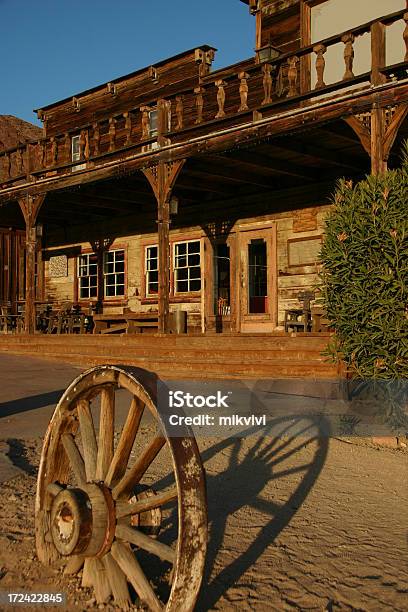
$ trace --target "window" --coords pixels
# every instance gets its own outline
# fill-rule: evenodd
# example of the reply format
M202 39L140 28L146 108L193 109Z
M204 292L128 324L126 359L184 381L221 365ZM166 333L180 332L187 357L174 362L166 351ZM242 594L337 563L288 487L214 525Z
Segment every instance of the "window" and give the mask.
M104 295L106 298L115 297L123 297L125 294L125 254L124 250L115 250L113 251L109 251L104 254Z
M158 245L146 247L145 264L146 291L146 295L158 294Z
M156 107L148 112L148 138L157 138L158 134L158 111ZM142 148L145 152L150 150L157 149L158 145L157 141L149 144Z
M92 253L90 254L85 254L80 256L78 260L78 270L79 292L79 298L84 299L97 298L98 278L98 259L96 254Z
M179 242L174 245L174 271L175 293L195 292L201 290L201 262L200 241L191 241L189 242Z
M149 111L149 137L152 138L157 137L158 133L158 113L157 109L152 109L154 110Z
M268 291L267 284L267 246L264 239L253 239L248 245L248 275L249 309L250 314L266 313L268 305L267 302Z
M71 159L74 163L75 162L80 160L80 137L81 136L77 135L71 138Z
M71 137L71 161L74 162L80 161L81 158L80 135L76 135ZM72 167L72 172L86 168L86 164L82 163Z

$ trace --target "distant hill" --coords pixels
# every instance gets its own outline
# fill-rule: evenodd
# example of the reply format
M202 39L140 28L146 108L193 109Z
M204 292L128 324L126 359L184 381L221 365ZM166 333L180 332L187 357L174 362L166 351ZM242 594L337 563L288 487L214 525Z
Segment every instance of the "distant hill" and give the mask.
M20 143L23 143L29 140L34 140L43 137L43 129L37 126L11 115L0 115L0 151L13 147Z

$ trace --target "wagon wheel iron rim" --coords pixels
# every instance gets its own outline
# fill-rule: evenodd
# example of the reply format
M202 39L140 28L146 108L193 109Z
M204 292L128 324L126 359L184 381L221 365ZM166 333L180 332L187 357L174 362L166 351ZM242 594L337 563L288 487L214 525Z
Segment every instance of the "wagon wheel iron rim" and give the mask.
M109 365L92 368L76 378L63 395L56 408L45 436L38 475L35 513L37 554L42 563L49 565L66 561L65 573L77 573L83 565L82 585L94 588L97 603L105 603L112 596L116 604L125 609L131 604L130 584L140 599L152 610L189 612L194 609L203 576L207 539L207 514L204 472L196 442L188 428L181 432L183 437L168 437L157 407L157 376L139 368ZM167 602L161 601L137 556L147 553L165 564L169 581ZM166 487L161 491L146 485L142 488L144 477L164 447L170 453L174 485L168 485L168 476L162 480ZM158 538L163 507L169 513L170 503L177 504L177 539L174 548ZM118 441L115 446L115 406L116 392L124 388L131 396L131 403ZM157 424L158 433L136 453L136 459L132 460L143 414L147 409ZM99 397L99 429L95 428L93 415Z

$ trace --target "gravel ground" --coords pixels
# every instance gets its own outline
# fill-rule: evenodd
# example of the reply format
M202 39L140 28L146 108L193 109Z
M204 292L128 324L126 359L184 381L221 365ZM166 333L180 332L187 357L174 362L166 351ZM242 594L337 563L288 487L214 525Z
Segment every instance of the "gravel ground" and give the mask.
M293 610L340 611L404 611L408 609L407 533L408 523L408 454L406 449L385 449L357 440L351 442L319 438L312 426L303 438L291 437L289 423L285 438L252 437L225 441L209 439L199 441L207 472L210 524L210 537L207 570L197 610L245 611L256 610L289 611ZM34 542L34 506L36 471L42 442L37 440L9 441L11 459L25 472L0 486L0 590L61 591L66 592L68 604L65 610L116 609L111 605L96 606L92 591L80 587L80 576L67 579L60 571L42 567L36 558Z

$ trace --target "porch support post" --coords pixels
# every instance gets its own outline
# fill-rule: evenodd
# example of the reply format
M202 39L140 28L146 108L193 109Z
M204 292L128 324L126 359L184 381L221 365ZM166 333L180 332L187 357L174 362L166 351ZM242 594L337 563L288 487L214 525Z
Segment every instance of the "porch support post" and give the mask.
M170 283L170 272L169 268L170 258L169 233L170 221L170 211L169 202L171 195L171 189L166 189L165 171L166 171L164 162L159 162L158 171L158 195L157 199L158 211L157 221L158 225L158 263L159 267L158 288L159 293L158 298L159 324L159 332L164 333L168 333L169 329L169 305Z
M148 180L154 192L157 203L158 247L159 283L158 292L159 333L169 333L169 306L170 284L170 272L169 268L170 260L169 233L170 223L170 200L175 182L184 164L185 159L172 162L168 162L160 160L156 165L142 171Z
M384 152L384 112L376 102L373 107L371 115L371 156L372 174L377 175L387 171L387 163Z
M35 256L37 243L36 228L36 222L39 211L45 198L45 194L33 196L28 196L18 201L25 220L26 228L26 276L24 332L32 335L35 331L36 323L35 300Z

